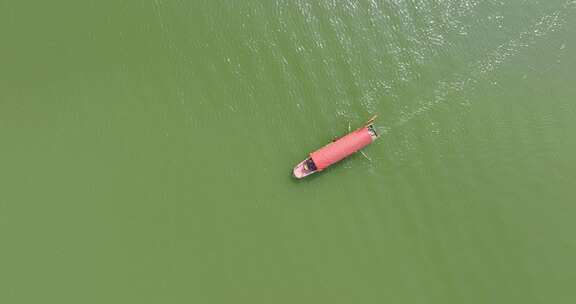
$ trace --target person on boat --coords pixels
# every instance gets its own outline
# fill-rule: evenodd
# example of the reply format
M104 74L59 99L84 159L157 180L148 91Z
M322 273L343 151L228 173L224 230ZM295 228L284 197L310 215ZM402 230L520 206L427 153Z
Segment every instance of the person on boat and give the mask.
M311 158L308 158L304 164L304 169L307 171L316 171L317 169L317 168L314 162Z
M371 137L376 138L378 137L378 135L373 125L369 125L367 128L371 136Z

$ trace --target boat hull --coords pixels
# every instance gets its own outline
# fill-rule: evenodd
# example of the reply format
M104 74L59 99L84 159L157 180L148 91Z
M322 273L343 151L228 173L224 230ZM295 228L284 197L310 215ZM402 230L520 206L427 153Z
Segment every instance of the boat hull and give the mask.
M299 163L293 170L293 176L299 179L303 178L317 172L321 171L351 155L363 148L378 138L378 136L375 131L373 126L371 123L350 133L337 140L336 140L309 154L310 157ZM311 158L317 169L313 171L307 170L305 163Z

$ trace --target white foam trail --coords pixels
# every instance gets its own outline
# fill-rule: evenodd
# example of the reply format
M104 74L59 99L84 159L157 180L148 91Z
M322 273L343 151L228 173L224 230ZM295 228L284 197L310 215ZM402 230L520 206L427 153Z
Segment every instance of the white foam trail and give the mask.
M522 32L515 38L499 46L491 52L487 53L485 57L471 65L471 68L467 75L454 75L455 80L443 80L439 81L432 98L428 100L423 101L417 109L411 112L402 115L397 122L386 128L384 133L401 126L419 116L429 111L439 104L443 103L449 96L469 90L472 90L477 82L481 80L485 80L488 76L499 68L512 57L518 54L523 50L539 41L543 37L549 34L560 30L566 22L567 10L576 8L576 0L572 0L567 2L559 9L549 14L543 16L527 30Z

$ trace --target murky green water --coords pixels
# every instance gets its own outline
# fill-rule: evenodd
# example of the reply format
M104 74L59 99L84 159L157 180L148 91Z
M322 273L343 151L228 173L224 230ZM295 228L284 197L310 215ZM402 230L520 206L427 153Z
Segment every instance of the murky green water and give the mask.
M576 2L561 0L533 1L166 1L0 1L0 303L528 303L575 303L576 207ZM377 112L382 138L365 150L372 161L357 155L301 183L289 178L290 169L310 152Z

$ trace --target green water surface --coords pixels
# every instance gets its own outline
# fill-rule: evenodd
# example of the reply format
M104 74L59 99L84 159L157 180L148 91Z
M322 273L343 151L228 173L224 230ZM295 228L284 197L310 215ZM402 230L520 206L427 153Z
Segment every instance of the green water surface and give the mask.
M26 1L0 0L0 303L251 303L372 303L417 304L576 303L576 1L382 0L367 1L289 0ZM292 167L312 151L361 123L375 113L381 138L365 150L371 161L358 154L302 182L289 177Z

